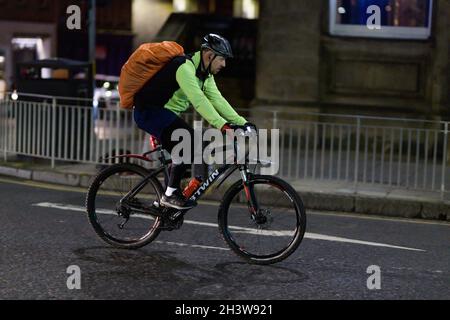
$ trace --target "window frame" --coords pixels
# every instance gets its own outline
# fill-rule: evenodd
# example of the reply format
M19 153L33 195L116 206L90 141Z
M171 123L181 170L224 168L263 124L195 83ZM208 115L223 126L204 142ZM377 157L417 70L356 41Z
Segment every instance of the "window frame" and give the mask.
M337 4L337 0L329 0L329 29L330 35L335 36L356 37L373 38L396 39L425 40L429 39L431 35L433 20L434 0L426 0L430 2L429 23L429 27L410 27L388 26L384 26L379 30L371 30L366 27L368 26L358 25L353 25L337 24L336 20Z

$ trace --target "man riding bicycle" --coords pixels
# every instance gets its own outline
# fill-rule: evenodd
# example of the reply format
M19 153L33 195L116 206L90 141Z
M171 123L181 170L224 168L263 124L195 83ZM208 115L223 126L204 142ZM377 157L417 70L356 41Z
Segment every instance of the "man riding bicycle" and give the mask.
M134 100L135 104L134 113L134 118L139 128L156 137L160 142L163 148L169 152L179 143L171 139L172 133L178 129L185 129L191 134L191 162L194 158L194 131L192 127L178 116L187 110L191 103L195 110L212 126L223 131L235 126L252 125L244 118L240 117L219 91L213 77L226 67L226 59L233 57L231 46L225 38L215 34L208 34L203 40L200 50L192 55L176 57L166 65L136 93ZM161 205L182 210L192 208L195 204L185 199L180 189L181 179L189 166L185 163L171 165L168 186L161 200Z

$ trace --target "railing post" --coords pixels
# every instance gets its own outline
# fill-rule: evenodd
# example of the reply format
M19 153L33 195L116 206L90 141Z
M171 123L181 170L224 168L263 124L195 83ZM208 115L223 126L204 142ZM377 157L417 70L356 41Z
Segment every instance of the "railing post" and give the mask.
M118 107L115 108L116 112L116 120L115 124L116 134L116 144L115 142L116 148L116 156L121 154L120 149L120 132L122 131L120 127L121 121L120 122L121 116L121 109ZM120 160L116 159L116 163L119 163L119 161ZM124 153L126 152L124 149Z
M4 101L4 108L5 114L3 122L4 122L4 146L3 144L4 152L4 162L7 162L7 146L9 134L8 127L8 109L9 104L8 95L6 95L6 99Z
M55 155L56 141L55 137L56 133L56 98L53 98L52 101L52 110L51 115L52 113L51 124L52 128L51 139L51 146L52 144L51 151L51 166L53 170L55 167Z
M273 111L273 128L271 129L278 129L278 119L277 117L278 111Z
M359 163L359 159L360 139L361 123L361 119L359 116L357 119L356 138L355 162L354 181L354 185L355 193L357 192L358 182Z
M443 154L442 166L441 195L441 200L444 200L445 192L445 177L447 160L447 156L448 136L448 128L449 130L448 124L450 123L446 122L445 123L444 135Z
M282 161L282 155L284 151L283 147L285 147L282 145L280 146L279 147L279 157L277 160L279 162L279 169L277 173L277 175L279 175L281 171L281 166L284 165L280 162ZM278 111L272 111L273 113L273 117L272 130L277 130L278 128L278 116L277 118ZM278 137L281 144L281 142L285 140L282 140L281 138L283 134L283 131L282 133L280 129L279 131L281 137ZM270 140L272 139L272 135L270 133Z

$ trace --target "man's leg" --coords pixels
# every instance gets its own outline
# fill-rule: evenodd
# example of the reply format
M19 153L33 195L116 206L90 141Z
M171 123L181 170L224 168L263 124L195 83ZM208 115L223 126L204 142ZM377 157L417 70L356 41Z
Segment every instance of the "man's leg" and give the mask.
M194 157L194 129L182 119L178 117L169 126L165 128L161 137L161 144L164 149L171 153L173 149L180 141L171 141L172 133L178 129L184 129L191 137L190 163L172 164L170 170L168 186L166 190L165 194L161 200L161 203L167 206L179 209L185 209L192 208L194 204L186 201L181 191L181 181L188 167L193 163Z

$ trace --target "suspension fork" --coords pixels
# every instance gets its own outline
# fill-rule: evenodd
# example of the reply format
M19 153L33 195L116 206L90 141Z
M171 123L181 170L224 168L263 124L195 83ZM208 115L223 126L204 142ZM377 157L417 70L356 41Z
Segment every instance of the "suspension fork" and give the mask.
M259 209L254 189L249 180L249 173L246 166L243 166L239 168L239 169L242 179L245 193L246 195L248 206L253 218L256 219Z

